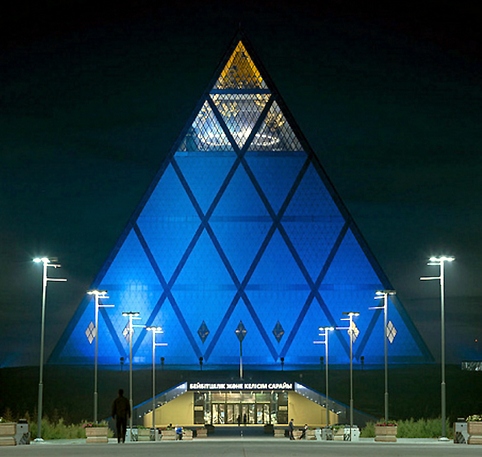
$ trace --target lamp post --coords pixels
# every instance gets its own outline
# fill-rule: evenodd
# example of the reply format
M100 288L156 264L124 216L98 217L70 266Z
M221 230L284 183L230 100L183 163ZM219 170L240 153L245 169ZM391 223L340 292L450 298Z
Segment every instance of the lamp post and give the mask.
M242 353L242 343L247 333L247 331L242 321L240 321L235 331L235 333L240 343L240 379L243 379L243 372Z
M388 325L388 295L395 295L397 291L391 290L377 290L376 293L375 299L379 299L383 298L383 307L374 307L370 309L384 309L384 323L383 327L384 343L384 361L385 383L384 404L385 422L388 422L389 397L388 390Z
M440 256L436 257L431 257L427 265L439 266L439 276L429 277L420 277L420 280L438 280L440 285L441 311L441 417L442 435L440 440L445 441L449 439L446 436L446 393L445 370L445 290L445 275L444 271L445 267L445 262L451 262L455 260L455 258L451 256Z
M325 348L325 359L326 363L325 368L325 386L326 408L326 426L329 426L330 421L329 418L329 409L328 405L329 397L329 383L328 368L329 364L328 361L329 349L328 351L329 343L329 332L335 329L332 327L320 327L318 331L322 332L318 335L325 339L321 341L314 341L314 344L324 344Z
M129 311L127 312L122 312L122 316L128 317L129 321L128 323L129 351L129 392L130 414L130 424L129 422L130 430L130 440L132 441L133 415L133 393L132 370L132 342L134 330L133 329L133 319L140 319L140 312Z
M154 435L154 441L155 439L155 413L156 407L155 403L156 381L155 372L156 358L156 354L155 354L157 346L167 346L167 343L156 343L156 334L160 334L163 333L163 329L160 327L150 326L145 328L152 333L152 427Z
M356 326L353 321L353 317L359 316L358 312L349 311L351 312L343 312L343 315L349 316L346 318L342 318L341 320L349 320L349 325L347 329L350 339L350 441L352 441L353 417L353 342L357 337L359 332Z
M41 426L43 402L43 376L44 356L45 322L46 294L48 281L67 281L67 279L59 278L48 278L48 267L59 268L62 266L57 263L49 263L52 262L57 262L56 258L50 259L46 257L32 259L36 263L43 263L42 299L41 316L41 330L40 353L40 368L38 392L38 412L37 435L36 441L43 441L41 434Z
M101 304L99 300L101 299L108 298L107 291L105 290L91 290L86 293L94 296L95 312L95 345L94 368L94 423L98 422L98 381L98 333L98 313L99 307L113 307L114 305Z

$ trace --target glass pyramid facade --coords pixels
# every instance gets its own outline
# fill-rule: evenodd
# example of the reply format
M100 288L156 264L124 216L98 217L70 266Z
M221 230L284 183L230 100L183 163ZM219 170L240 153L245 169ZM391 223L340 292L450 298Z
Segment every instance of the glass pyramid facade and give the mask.
M353 348L355 361L363 359L366 365L383 363L384 334L382 310L369 310L379 303L373 299L377 289L391 289L390 283L371 254L353 221L248 42L241 34L233 42L202 99L92 286L109 292L108 307L99 307L98 364L117 365L121 357L129 358L128 319L122 312L139 311L132 339L133 364L152 364L152 336L143 326L161 326L164 332L157 340L168 344L156 351L168 367L198 367L201 356L206 368L239 364L241 334L243 364L266 368L284 366L318 366L325 349L318 344L320 326L346 327L343 312L357 311L361 314L354 320L357 330ZM49 364L91 364L94 359L94 298L86 296L50 357ZM400 302L391 296L389 304L390 336L389 359L391 363L409 363L431 361L431 355ZM330 364L349 364L349 335L345 328L330 335Z

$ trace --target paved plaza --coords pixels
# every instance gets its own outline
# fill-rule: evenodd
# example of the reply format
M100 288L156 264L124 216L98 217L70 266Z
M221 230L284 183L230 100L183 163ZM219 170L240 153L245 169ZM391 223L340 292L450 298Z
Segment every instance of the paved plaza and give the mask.
M129 456L196 457L200 456L249 457L267 456L280 457L291 456L356 457L392 456L411 457L434 457L481 456L482 447L475 445L455 444L451 441L443 442L433 439L400 439L395 443L375 443L373 439L362 439L358 442L316 441L293 441L268 437L258 438L212 438L189 441L139 442L117 444L116 440L111 439L108 444L86 444L84 440L55 440L1 448L0 453L1 457L20 456L45 456L94 457L98 456L107 457Z

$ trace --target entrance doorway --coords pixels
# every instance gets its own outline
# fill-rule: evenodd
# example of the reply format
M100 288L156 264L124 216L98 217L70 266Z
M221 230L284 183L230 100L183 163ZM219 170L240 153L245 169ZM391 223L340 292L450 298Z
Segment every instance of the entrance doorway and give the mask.
M209 392L205 393L195 393L195 397L194 401L195 407L195 423L207 423L215 425L234 425L238 424L238 416L241 426L245 423L248 425L259 425L268 424L287 423L287 418L288 394L284 392Z

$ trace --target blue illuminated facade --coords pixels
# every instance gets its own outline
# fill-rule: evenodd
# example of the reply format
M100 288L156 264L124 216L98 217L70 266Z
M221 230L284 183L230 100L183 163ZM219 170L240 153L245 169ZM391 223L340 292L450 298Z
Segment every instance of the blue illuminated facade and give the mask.
M379 304L374 298L376 290L392 288L270 79L243 36L234 41L193 115L91 287L108 291L113 308L99 308L99 365L117 365L121 356L128 360L129 352L126 311L139 311L140 317L136 324L161 326L165 332L157 338L169 344L157 350L158 357L164 357L165 366L195 368L202 356L205 368L238 365L240 346L235 330L241 322L246 330L242 348L244 365L279 369L282 358L286 368L318 366L325 348L312 342L319 339L319 326L346 327L342 312L357 311L361 314L355 320L359 334L353 346L355 360L363 356L366 365L383 363L383 311L368 309ZM50 358L49 364L92 364L94 357L94 299L86 295ZM389 348L390 363L431 362L431 355L398 299L390 296L389 318L396 336ZM133 337L133 362L138 365L152 363L152 337L144 328L136 327ZM338 330L330 336L330 364L349 364L349 337L346 330Z

